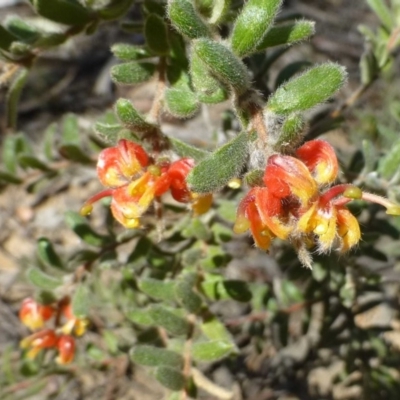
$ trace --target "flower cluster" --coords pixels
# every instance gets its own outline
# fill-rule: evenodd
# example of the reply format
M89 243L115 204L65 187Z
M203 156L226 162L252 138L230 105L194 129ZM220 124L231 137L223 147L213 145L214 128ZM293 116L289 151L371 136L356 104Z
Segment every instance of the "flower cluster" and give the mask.
M26 298L22 304L19 313L19 317L22 323L30 329L34 333L23 339L20 344L21 348L25 350L28 358L33 359L44 349L54 349L58 351L58 355L55 360L59 364L67 364L73 361L75 353L75 340L74 336L80 336L85 333L88 323L88 319L78 318L73 315L69 297L65 297L57 303L48 305L39 304L31 298ZM52 319L56 328L48 328L46 323Z
M140 224L139 219L147 210L155 198L159 197L169 191L174 199L183 203L190 203L195 214L202 214L210 208L212 200L212 194L200 196L190 191L186 184L186 177L194 165L194 160L189 158L182 158L172 163L164 160L154 164L149 156L141 146L125 139L121 139L116 146L105 149L99 155L97 166L97 172L100 182L107 188L89 199L81 209L83 215L89 214L93 207L93 203L104 197L112 196L111 209L114 218L127 228L137 228Z
M301 255L300 260L309 268L311 264L311 258L307 250L316 244L320 253L326 253L333 249L345 252L357 244L361 238L360 228L357 220L346 207L347 203L354 199L363 199L378 203L386 207L389 214L400 215L400 208L387 200L378 196L363 192L357 187L347 184L340 184L329 187L336 179L338 174L338 162L333 148L326 142L322 140L313 140L306 143L296 150L294 156L274 154L268 159L263 179L264 185L253 187L239 205L234 229L236 233L242 233L250 229L256 244L260 248L266 250L270 247L271 240L275 237L292 242Z

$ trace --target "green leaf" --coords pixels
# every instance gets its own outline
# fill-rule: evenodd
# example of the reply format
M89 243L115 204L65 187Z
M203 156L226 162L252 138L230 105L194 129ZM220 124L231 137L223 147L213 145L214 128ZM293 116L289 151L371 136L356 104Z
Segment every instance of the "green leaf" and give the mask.
M169 113L174 116L178 118L188 118L192 116L197 112L199 108L199 104L195 95L192 91L188 89L184 90L185 89L168 88L165 93L165 99L166 107Z
M155 14L150 14L146 19L145 23L144 32L146 43L149 49L154 53L158 55L164 55L168 54L169 50L169 44L167 30L167 26L162 18Z
M18 164L17 161L17 137L14 135L5 135L2 145L3 146L2 153L2 162L8 172L12 174L16 174Z
M19 39L13 35L1 25L0 26L0 48L4 50L8 50L10 46L10 45L15 41Z
M109 124L100 122L96 122L94 127L95 131L100 137L103 140L109 144L114 144L116 143L118 139L118 135L123 128L121 124Z
M18 164L23 168L31 168L40 170L45 171L50 171L51 169L43 162L36 157L28 154L19 154L17 160L18 160Z
M124 84L131 85L141 83L150 79L155 71L155 65L151 63L146 63L128 62L111 67L111 77L114 82L118 84Z
M272 27L267 33L263 39L259 42L257 46L256 51L261 52L268 48L276 46L285 45L290 45L309 38L315 33L315 21L302 20Z
M25 85L27 80L29 71L27 68L21 67L15 75L8 89L6 97L6 126L10 129L15 130L17 126L18 102L19 102L20 96Z
M188 144L178 139L173 137L168 138L171 144L173 149L177 154L178 155L182 157L189 157L193 159L198 162L205 158L209 155L209 152L205 150L199 148Z
M91 16L88 10L80 4L80 2L76 0L33 0L33 5L38 14L53 21L68 25L78 26L87 24L91 20Z
M23 180L17 176L11 173L3 171L0 170L0 182L4 182L14 184L19 184L23 182Z
M304 297L303 293L299 287L294 283L288 280L284 279L281 283L280 293L282 304L282 305L287 306L291 305L291 304L300 302L304 301Z
M231 299L242 302L248 302L251 300L252 296L251 292L248 287L247 283L240 280L225 280L221 282L227 294Z
M137 283L140 290L155 299L165 301L173 301L176 299L175 294L175 282L173 281L160 280L151 278L142 278Z
M281 6L283 0L248 0L245 4L241 12L237 18L233 28L230 40L232 49L237 56L242 57L250 54L256 50L257 46L262 40L267 33L275 18L275 17Z
M164 386L169 389L173 391L179 391L183 389L185 385L185 378L183 374L179 371L175 369L168 367L162 366L157 368L155 374L155 378Z
M400 141L396 141L398 142L394 143L388 152L385 156L380 158L378 167L378 171L382 177L386 179L390 179L395 173L399 169L400 161Z
M77 213L72 211L68 211L65 215L65 220L67 224L75 233L79 237L88 244L99 247L110 244L110 237L99 234L92 229L88 224L85 218Z
M372 50L366 50L362 55L360 61L359 66L360 64L360 69L361 81L363 85L367 85L371 83L377 76L379 72L378 62Z
M295 113L289 115L283 122L280 134L274 146L274 150L281 152L287 151L292 149L298 145L304 136L305 132L306 122L304 116L300 113Z
M222 22L226 19L230 8L231 2L231 0L215 0L213 1L212 2L212 9L211 14L209 19L209 23L213 25L217 25Z
M311 66L311 63L307 61L295 61L295 62L287 64L286 66L282 68L277 77L275 81L275 88L276 88L283 84L295 75L298 74Z
M30 267L27 272L27 280L35 286L41 289L48 290L53 290L62 284L61 280L53 277L34 267Z
M222 82L232 87L236 91L238 95L243 94L250 86L250 82L248 72L246 67L227 47L220 43L207 39L199 39L193 42L193 50L206 65L209 70Z
M248 150L247 142L248 136L246 132L242 132L237 137L218 149L192 169L187 178L187 182L193 192L206 193L212 192L221 188L229 182L233 178L237 176L243 167L247 158Z
M195 10L192 2L187 0L168 0L168 6L167 10L168 16L172 23L175 28L183 35L190 39L194 39L202 37L207 37L211 36L210 30L206 24L197 13Z
M160 305L154 305L149 308L149 314L154 321L155 325L163 327L170 333L178 336L187 334L189 327L188 322L183 318L178 316L164 307Z
M378 158L377 150L376 149L373 143L369 140L363 140L362 143L362 150L364 158L364 173L366 173L374 171Z
M53 267L59 269L63 269L64 265L61 259L55 250L51 241L44 237L38 239L37 244L37 251L39 259L47 266Z
M123 61L135 61L151 57L151 55L148 50L142 47L135 45L124 43L116 43L111 48L111 52L119 59Z
M10 33L15 36L20 40L26 43L33 43L38 39L40 35L38 29L17 16L12 16L6 19L5 26Z
M192 80L191 81L198 100L202 103L211 104L222 102L228 98L228 91L223 84L212 75L206 65L198 56L195 52L192 52L190 59L190 72Z
M64 117L62 121L61 136L63 144L80 144L80 137L81 137L79 128L78 119L76 115L72 113L67 113Z
M132 361L138 364L151 367L166 366L173 368L181 369L183 366L183 357L179 354L177 352L153 346L145 345L138 345L133 348L130 353L130 357Z
M43 151L45 156L47 160L53 160L54 158L54 142L55 136L57 132L57 123L53 123L48 126L44 132L43 137L44 135L43 142Z
M233 343L231 334L229 333L224 324L220 321L213 315L209 315L200 326L202 331L207 338L211 340L219 340L230 343Z
M146 121L144 116L139 113L133 106L129 100L120 98L116 101L115 110L118 117L124 126L134 131L141 132L148 132L154 130L155 126L151 124Z
M393 17L394 17L390 9L386 5L384 0L366 0L367 3L370 7L375 13L381 21L381 22L386 29L386 30L390 32L394 27L394 25L395 21Z
M192 348L192 355L193 359L199 362L213 362L221 359L227 356L236 350L235 346L232 342L221 340L211 340L213 341L193 343Z
M75 162L86 164L92 164L93 160L86 154L86 152L81 149L78 145L74 144L62 144L58 149L60 155L65 158Z
M278 114L287 115L293 112L303 111L313 107L318 104L323 102L330 98L344 83L347 75L343 67L332 63L326 63L312 68L299 76L292 79L280 87L273 93L268 102L268 109Z
M136 324L144 326L149 326L153 325L153 320L149 314L147 309L133 309L135 310L131 310L126 313L126 317L131 321Z
M108 3L106 7L102 8L98 13L101 18L105 20L112 20L117 19L121 17L127 13L129 9L133 2L133 0L112 0L112 1Z
M76 289L74 294L72 298L72 311L75 317L79 318L83 318L87 317L89 313L90 301L90 296L91 296L90 292L85 284L80 284Z
M206 241L211 239L212 235L212 234L209 229L209 227L204 224L199 218L192 218L185 228L181 231L183 237L188 238L197 238L197 239Z
M193 283L191 280L191 275L184 277L182 281L178 282L175 289L176 296L179 302L188 312L193 313L197 313L201 308L202 304L202 300L200 296L193 290Z

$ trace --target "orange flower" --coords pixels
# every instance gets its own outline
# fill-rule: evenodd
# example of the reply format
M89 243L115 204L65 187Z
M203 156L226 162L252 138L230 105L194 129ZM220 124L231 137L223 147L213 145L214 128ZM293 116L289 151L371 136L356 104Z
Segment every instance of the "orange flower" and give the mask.
M291 241L298 249L302 249L302 262L310 268L310 257L304 257L304 244L316 243L319 253L327 253L334 248L342 252L347 251L357 244L361 237L360 227L357 220L346 207L347 203L354 199L362 199L375 202L386 207L390 214L400 215L400 207L381 197L366 193L351 185L345 184L333 186L324 191L325 186L332 183L337 177L338 171L338 162L333 149L328 143L321 140L314 140L304 144L295 153L296 157L284 155L273 155L268 159L263 180L265 186L256 187L252 188L239 205L234 231L240 234L249 228L257 246L265 250L269 248L271 240L275 237Z
M58 340L56 346L58 350L59 354L56 360L57 363L62 365L70 363L73 361L75 354L75 340L72 336L68 335L61 335Z
M23 339L20 343L20 347L23 349L27 349L27 357L33 360L42 349L52 348L56 346L57 342L57 336L53 329L44 329L29 336Z
M187 158L183 158L172 163L165 162L160 165L150 164L150 158L141 146L125 139L118 141L117 146L105 149L99 154L97 169L99 179L106 189L90 198L81 209L81 214L86 215L92 211L93 203L104 197L112 196L111 211L115 219L127 228L137 228L140 224L140 218L148 209L155 198L161 196L169 190L175 200L185 203L192 203L195 214L200 214L205 212L210 208L212 196L208 195L200 197L189 191L186 182L186 177L194 165L194 160Z
M47 305L43 305L39 304L31 298L26 298L23 302L20 309L19 313L19 317L22 323L26 326L32 331L38 329L42 328L44 326L44 322L51 318L54 312L53 307Z

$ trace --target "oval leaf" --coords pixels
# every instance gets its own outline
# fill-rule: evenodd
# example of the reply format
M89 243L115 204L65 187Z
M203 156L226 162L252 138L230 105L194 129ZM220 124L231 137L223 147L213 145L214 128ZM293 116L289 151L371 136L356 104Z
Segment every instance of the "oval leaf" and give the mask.
M175 369L169 367L161 366L156 369L155 376L158 381L164 386L169 389L173 391L179 391L183 389L185 385L185 378L183 374L179 371Z
M32 267L27 272L27 277L30 282L31 283L35 286L41 289L47 290L51 290L50 291L55 289L62 284L61 280L53 277L36 268Z
M316 105L325 101L335 93L344 83L347 75L345 71L344 67L331 63L326 63L315 67L292 79L277 89L270 98L268 102L268 109L278 114L285 115L294 112L303 111L313 107Z
M145 345L139 345L134 347L130 353L130 356L133 362L141 365L153 367L162 366L166 366L179 369L183 368L183 357L179 354L174 351L169 350L153 346Z
M230 342L222 340L212 340L214 341L194 343L192 347L192 356L196 361L205 362L213 362L221 359L227 356L236 350L235 346Z
M220 148L202 161L188 174L187 181L192 191L199 193L209 193L221 188L229 182L233 178L237 176L245 163L248 152L248 148L247 144L248 136L244 131L234 139Z
M86 318L89 312L90 298L90 293L86 285L81 284L77 288L72 298L72 310L75 317L80 318Z
M276 15L279 10L283 0L248 0L245 4L234 25L230 40L231 42L232 49L237 56L243 57L252 53L267 33L274 20Z
M155 65L150 63L146 63L128 62L130 63L125 63L114 66L111 69L111 77L114 82L118 84L126 84L128 85L133 84L137 84L149 80L155 72Z

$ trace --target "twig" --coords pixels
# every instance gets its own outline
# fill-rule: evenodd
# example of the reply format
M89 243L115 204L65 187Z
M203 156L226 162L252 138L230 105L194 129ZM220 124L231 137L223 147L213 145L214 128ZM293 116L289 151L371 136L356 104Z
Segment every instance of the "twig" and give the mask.
M191 373L194 381L196 385L204 390L213 396L217 399L224 400L232 400L234 393L217 385L208 379L202 372L195 368L191 368Z
M161 116L162 104L164 96L166 85L166 61L165 57L160 57L158 65L158 79L156 92L153 101L152 106L148 114L149 121L154 123L159 124L160 116Z

